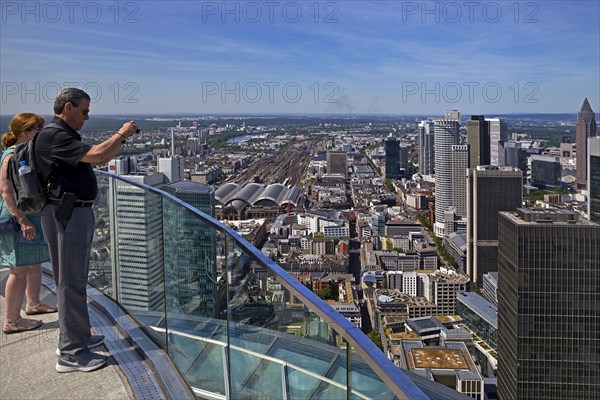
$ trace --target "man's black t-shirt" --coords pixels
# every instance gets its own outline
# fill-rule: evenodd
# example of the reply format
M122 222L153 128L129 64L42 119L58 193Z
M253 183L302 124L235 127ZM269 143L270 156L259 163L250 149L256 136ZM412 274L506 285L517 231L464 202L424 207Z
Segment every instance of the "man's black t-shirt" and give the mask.
M81 142L81 136L59 117L54 117L53 122L62 128L47 126L39 133L35 143L35 149L37 166L45 182L50 181L50 190L49 197L60 199L64 192L70 192L75 194L79 200L95 200L97 193L97 184L95 174L91 164L79 162L92 146Z

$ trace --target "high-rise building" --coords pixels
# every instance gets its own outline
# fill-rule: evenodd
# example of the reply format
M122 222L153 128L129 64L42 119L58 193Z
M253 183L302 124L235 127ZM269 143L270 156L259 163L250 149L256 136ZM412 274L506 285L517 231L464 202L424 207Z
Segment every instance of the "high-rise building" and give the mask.
M512 141L504 143L505 161L505 165L520 169L524 174L527 170L527 156L526 152L522 147L521 142Z
M399 147L399 167L400 177L402 177L408 171L409 163L409 146L405 145Z
M560 186L562 168L560 162L560 158L556 156L538 155L533 155L530 157L531 161L531 183L532 185L542 189Z
M451 150L452 156L452 162L451 166L452 174L452 205L454 208L457 216L463 218L467 216L467 171L469 167L469 163L470 145L454 145Z
M578 188L585 189L587 182L587 156L588 152L587 147L587 138L597 136L597 127L595 119L595 114L592 110L587 98L586 97L578 114L576 126L576 146L577 150L576 163L576 180Z
M164 204L165 219L164 224L164 229L172 234L165 236L164 243L165 250L164 254L166 269L166 298L167 312L207 317L216 317L217 307L215 303L217 298L216 240L215 230L191 214L183 212L178 205ZM180 181L164 185L162 189L210 216L214 216L215 202L215 192L214 187L190 181Z
M347 178L347 153L344 151L335 151L331 150L327 152L327 170L328 174L340 174Z
M483 275L498 270L498 211L514 211L521 206L523 189L522 172L518 169L506 166L499 167L495 166L479 166L469 170L468 175L467 206L467 273L473 282L483 285Z
M396 179L399 177L400 161L400 153L399 142L394 138L390 137L385 140L385 177L391 179Z
M588 215L590 220L597 223L600 223L600 136L588 138L588 159L587 163L588 171Z
M470 120L467 121L467 143L470 147L470 167L473 168L479 165L490 165L490 122L484 119L486 118L482 115L472 115Z
M597 399L600 392L600 308L597 303L600 290L600 225L578 218L578 214L569 210L526 209L520 208L515 212L500 212L498 254L499 267L498 290L498 397L503 400L522 399Z
M158 158L158 171L163 173L167 180L167 182L175 182L184 179L184 158L180 156L175 156L167 158Z
M505 153L504 146L508 139L508 130L506 121L498 118L485 119L489 123L490 141L490 165L501 166L505 165Z
M445 212L452 206L453 199L452 190L452 146L459 144L460 113L456 111L448 111L443 119L434 119L435 178L435 220L434 231L437 237L443 237L445 229L444 216Z
M434 122L431 120L423 120L418 125L418 153L419 173L422 175L433 175L434 173L435 160L434 155Z
M110 215L111 241L111 258L113 262L113 292L120 303L130 309L150 311L164 311L163 276L164 261L163 240L163 214L155 210L161 210L162 204L162 197L122 181L117 180L114 185L109 185L109 195L110 209L115 211ZM163 185L165 177L161 172L151 175L129 175L128 179L137 181L153 186Z

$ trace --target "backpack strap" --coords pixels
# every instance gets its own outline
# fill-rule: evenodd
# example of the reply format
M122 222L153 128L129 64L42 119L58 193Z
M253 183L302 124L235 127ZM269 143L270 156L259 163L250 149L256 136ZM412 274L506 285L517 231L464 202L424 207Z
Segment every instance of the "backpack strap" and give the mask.
M1 166L5 159L8 155L12 154L15 152L15 148L16 147L12 146L4 150L4 151L2 154L0 161L0 164Z

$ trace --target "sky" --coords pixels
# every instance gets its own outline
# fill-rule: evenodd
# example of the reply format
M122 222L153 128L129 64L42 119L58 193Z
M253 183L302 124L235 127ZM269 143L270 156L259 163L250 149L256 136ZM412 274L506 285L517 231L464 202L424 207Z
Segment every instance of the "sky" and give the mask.
M596 0L574 1L367 1L351 0L329 1L152 1L0 1L0 115L27 111L50 115L54 98L61 88L73 86L86 90L92 98L91 114L213 114L334 113L443 115L446 109L458 109L464 114L546 113L577 113L586 96L595 112L600 111L600 2Z

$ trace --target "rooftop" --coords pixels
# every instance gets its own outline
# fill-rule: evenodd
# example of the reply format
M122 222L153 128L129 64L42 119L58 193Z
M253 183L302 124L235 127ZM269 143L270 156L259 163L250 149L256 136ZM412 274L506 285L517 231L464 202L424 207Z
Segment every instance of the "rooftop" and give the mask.
M455 349L437 349L424 348L416 349L414 348L407 351L407 357L409 362L410 368L450 369L469 369L468 365L462 352Z
M497 330L498 326L498 309L495 305L474 292L462 292L457 295L457 300L465 305L472 310L478 315L484 319Z

